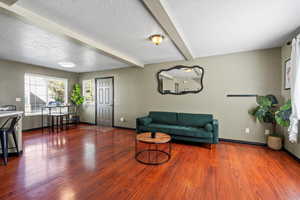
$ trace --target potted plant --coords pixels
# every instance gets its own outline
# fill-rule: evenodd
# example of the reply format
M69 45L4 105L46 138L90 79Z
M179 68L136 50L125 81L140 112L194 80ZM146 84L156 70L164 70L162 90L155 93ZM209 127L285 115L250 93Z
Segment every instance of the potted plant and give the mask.
M75 112L77 117L79 116L78 111L79 110L78 107L83 104L84 100L84 97L82 95L81 88L79 84L75 84L73 88L73 90L70 98L72 103L75 105Z
M276 124L277 124L284 127L289 126L289 117L291 113L291 104L290 100L283 105L279 109L277 105L279 103L278 102L277 98L273 95L267 95L265 96L257 96L257 100L256 100L258 105L257 107L249 111L249 113L255 117L258 121L266 123L271 123L273 128L272 133L272 134L268 136L267 141L268 147L275 150L280 150L282 147L282 136L277 132L276 128Z
M292 110L291 104L291 100L288 100L285 104L280 107L275 113L275 119L277 124L283 127L288 127L290 124L290 120L289 120ZM281 149L282 145L282 138L279 139L278 137L271 135L269 136L268 137L268 146L275 150L280 149Z
M290 121L289 119L292 112L291 100L288 100L285 104L280 107L278 111L276 111L275 116L275 117L277 124L278 124L283 127L288 127L290 125Z

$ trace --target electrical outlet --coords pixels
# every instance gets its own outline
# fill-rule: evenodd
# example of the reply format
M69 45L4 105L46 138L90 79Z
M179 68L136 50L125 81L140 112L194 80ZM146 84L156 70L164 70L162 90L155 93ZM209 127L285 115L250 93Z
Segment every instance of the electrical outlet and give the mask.
M16 102L21 102L22 100L22 98L16 98Z
M248 134L250 133L250 128L245 128L245 133Z
M266 129L265 131L265 135L269 135L270 134L270 130Z

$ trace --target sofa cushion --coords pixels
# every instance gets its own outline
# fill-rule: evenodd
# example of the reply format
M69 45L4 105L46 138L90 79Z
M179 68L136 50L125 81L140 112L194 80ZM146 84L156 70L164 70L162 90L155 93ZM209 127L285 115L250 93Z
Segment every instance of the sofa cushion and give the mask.
M160 124L152 123L148 125L148 127L149 131L153 131L167 133L172 134L174 131L175 130L183 128L181 127L183 126L174 125ZM190 128L192 128L191 126ZM181 131L182 133L182 130Z
M171 112L151 112L150 111L149 116L152 120L153 123L164 124L169 124L176 125L177 123L177 113Z
M161 124L151 123L148 126L148 130L151 131L157 132L170 133L171 127L174 127L174 125Z
M178 123L179 125L188 126L199 127L203 127L208 123L212 122L213 120L213 116L209 114L196 114L182 113L178 113Z
M188 127L184 126L174 125L158 124L152 123L148 125L148 130L150 131L161 132L176 135L193 137L208 138L212 138L213 136L212 132L209 132L207 131L203 128Z
M211 123L207 123L204 128L205 128L206 131L211 132L213 131L213 127Z
M213 136L212 132L209 132L207 131L203 128L188 127L182 126L180 126L173 129L171 127L170 132L171 134L183 136L195 137L204 138L212 138Z

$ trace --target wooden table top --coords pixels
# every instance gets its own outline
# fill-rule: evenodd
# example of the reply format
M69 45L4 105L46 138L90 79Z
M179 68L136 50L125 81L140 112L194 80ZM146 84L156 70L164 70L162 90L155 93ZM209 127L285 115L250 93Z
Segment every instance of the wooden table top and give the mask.
M169 142L171 140L171 136L168 135L163 133L157 132L156 133L156 137L154 138L151 137L151 132L145 132L147 133L142 133L137 135L136 138L138 141L146 143L157 144L161 144Z

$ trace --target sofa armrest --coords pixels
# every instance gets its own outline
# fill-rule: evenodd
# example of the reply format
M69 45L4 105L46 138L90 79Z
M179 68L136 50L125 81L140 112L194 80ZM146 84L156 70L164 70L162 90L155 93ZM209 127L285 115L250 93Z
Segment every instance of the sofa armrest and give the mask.
M213 122L213 143L216 144L219 142L219 125L218 120L214 119Z
M152 122L152 119L149 117L148 116L144 117L138 118L138 121L139 125L143 125L146 126Z
M204 129L209 132L212 132L214 128L212 124L213 123L207 123L206 125L205 123Z
M146 126L152 122L152 119L150 117L146 116L145 117L141 117L136 119L136 128L138 133L140 132L139 127L142 126Z

